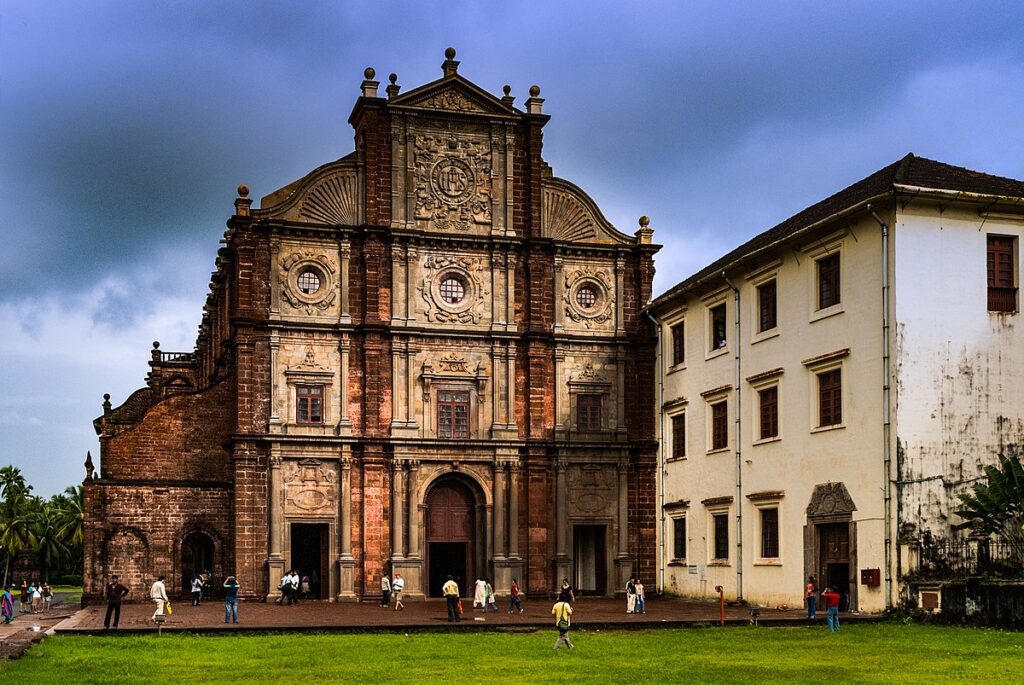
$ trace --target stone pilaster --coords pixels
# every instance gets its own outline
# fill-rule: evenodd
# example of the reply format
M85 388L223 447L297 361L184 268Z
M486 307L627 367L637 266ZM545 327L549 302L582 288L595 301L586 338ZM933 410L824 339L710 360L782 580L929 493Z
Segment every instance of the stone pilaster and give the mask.
M618 463L617 494L617 551L615 559L616 579L616 594L624 592L625 585L633 574L633 561L629 554L628 486L628 473L629 463L627 458L621 458Z
M337 597L337 601L357 601L355 590L355 560L352 554L352 460L346 454L341 461L341 505L340 510L341 528L339 546L340 552L338 560L339 578L339 593Z
M280 595L280 583L284 570L284 556L282 552L282 534L284 525L283 508L283 497L281 473L282 459L279 455L272 455L269 460L270 465L268 506L269 510L268 535L269 550L268 561L269 577L268 600L276 600Z

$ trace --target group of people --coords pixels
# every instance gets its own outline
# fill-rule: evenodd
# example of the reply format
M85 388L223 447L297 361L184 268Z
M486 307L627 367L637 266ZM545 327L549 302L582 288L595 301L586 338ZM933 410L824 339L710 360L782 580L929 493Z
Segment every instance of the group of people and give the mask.
M199 574L192 577L190 585L193 606L199 606L204 596L207 598L213 597L212 574L207 570Z
M104 597L107 603L104 624L104 629L118 628L120 619L122 602L130 592L129 588L121 583L117 574L113 574L104 589ZM156 606L151 618L154 622L162 622L172 611L165 583L165 576L159 575L150 588L149 596ZM238 592L240 586L235 576L228 576L223 586L225 594L225 623L238 623ZM195 577L192 582L193 606L199 606L200 602L195 596L196 579L200 580L200 595L205 592L208 597L212 595L209 589L211 575L207 572L205 578Z
M405 581L402 577L400 572L395 572L393 581L385 573L381 578L381 584L382 596L380 606L386 608L390 606L391 599L394 598L395 608L396 612L404 609L403 597L404 585Z
M282 576L279 586L280 595L276 601L277 604L286 604L290 606L298 604L300 592L306 597L309 592L309 581L307 576L301 579L295 570L290 570Z
M53 591L48 582L43 582L23 580L19 589L19 614L34 613L45 613L49 611L53 601ZM0 613L3 617L5 623L10 623L14 616L14 590L8 585L0 595Z
M825 602L827 627L830 632L840 632L839 613L839 607L841 596L835 589L827 585L820 596ZM815 620L818 601L817 596L817 588L814 576L809 576L804 595L809 620Z
M627 603L626 614L636 613L641 614L646 614L645 590L639 578L632 578L631 576L626 585L626 597Z

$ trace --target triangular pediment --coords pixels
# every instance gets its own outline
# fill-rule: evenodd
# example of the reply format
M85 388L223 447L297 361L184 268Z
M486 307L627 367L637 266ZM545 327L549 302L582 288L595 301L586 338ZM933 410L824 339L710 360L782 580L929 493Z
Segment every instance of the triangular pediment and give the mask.
M513 116L521 113L515 108L476 85L460 76L456 75L437 80L391 99L388 105L392 107L405 107L437 111L488 115Z

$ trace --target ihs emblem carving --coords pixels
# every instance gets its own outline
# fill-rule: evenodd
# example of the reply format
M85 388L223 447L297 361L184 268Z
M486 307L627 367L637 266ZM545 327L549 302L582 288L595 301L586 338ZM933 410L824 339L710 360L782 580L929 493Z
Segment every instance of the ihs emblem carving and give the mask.
M414 171L416 199L415 219L431 221L437 229L465 231L475 224L491 224L491 151L486 140L475 140L438 133L415 135L415 167Z

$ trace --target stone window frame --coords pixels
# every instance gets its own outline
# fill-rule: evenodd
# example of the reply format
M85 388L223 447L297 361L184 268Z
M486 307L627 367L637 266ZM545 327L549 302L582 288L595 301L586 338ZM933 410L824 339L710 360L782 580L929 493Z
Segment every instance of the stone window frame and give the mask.
M732 531L730 530L733 517L732 509L735 504L731 496L726 496L706 499L701 502L705 505L706 517L706 557L708 566L727 567L733 565ZM718 544L716 517L724 517L725 522L724 529L726 538L725 542L726 556L720 557L716 555Z
M424 436L439 439L479 439L486 418L481 415L485 405L484 396L489 378L484 368L478 363L475 372L435 372L432 361L428 360L423 365L421 374L424 424L423 431ZM437 396L438 391L468 391L470 401L468 438L438 438L439 421Z
M783 500L786 493L782 490L772 490L750 493L746 495L758 515L756 522L757 529L756 546L756 552L753 564L757 566L782 566L784 561L784 527L783 523L784 509ZM776 510L776 542L778 555L774 557L767 557L763 556L764 546L763 512L772 509Z
M289 424L301 427L322 427L328 425L333 414L330 400L333 396L330 389L334 381L334 372L298 369L287 369L284 373L286 382L288 402L285 415ZM322 407L322 416L320 422L300 422L298 415L298 390L299 386L320 386L323 392Z
M687 346L685 338L686 330L686 315L687 309L684 305L679 311L668 314L662 319L662 332L663 340L671 342L662 346L662 353L664 357L662 364L665 374L670 374L687 368L686 357ZM676 357L677 347L675 343L677 331L682 333L682 354L680 359Z
M733 389L731 385L726 385L700 393L705 401L705 454L712 454L728 452L731 448L734 439L731 435L729 418L732 411L736 411L734 407L730 409L730 400ZM715 407L725 405L725 445L716 446L714 440L714 413Z
M844 429L847 425L850 407L849 400L849 375L846 362L850 353L849 347L823 355L804 360L803 364L808 370L808 401L810 433L816 433ZM841 417L838 423L822 425L820 414L820 377L824 374L838 370L840 377L840 407Z
M667 558L665 563L669 566L687 566L687 557L691 551L689 543L690 530L687 523L689 504L689 500L679 500L662 505L668 521L672 522L671 534L672 542L671 547L666 546L665 551ZM683 544L685 554L681 557L676 555L676 542L677 526L679 521L682 521L684 537Z
M572 380L568 381L569 403L569 415L571 430L577 433L586 434L595 434L609 432L613 417L608 417L613 404L610 400L612 386L611 382L601 379L593 380ZM600 419L600 426L597 430L585 429L580 428L578 418L579 414L578 399L579 395L597 395L601 396Z
M333 304L337 294L337 285L335 277L335 267L326 255L297 251L282 258L281 265L285 272L283 283L285 291L285 299L291 301L294 307L302 306L311 312L313 308L324 310ZM315 273L319 280L319 288L311 293L304 293L299 285L299 280L302 275L309 272Z
M844 229L818 241L812 246L807 247L803 251L811 260L811 268L807 269L808 291L812 295L808 304L809 308L809 322L811 323L843 313L845 309L844 284L849 283L845 237L848 231ZM819 273L819 267L821 260L833 256L838 256L838 301L828 307L819 307L821 292L821 281Z
M444 384L435 387L435 409L436 415L435 434L438 439L461 440L469 439L474 434L473 415L474 411L473 402L473 390L468 383L460 387L456 386L448 387ZM455 412L453 411L451 419L451 435L441 435L441 416L442 404L454 406L464 405L466 410L466 435L456 435ZM442 393L465 394L465 402L452 401L446 402L441 401Z
M750 376L746 380L754 391L751 401L752 407L752 445L756 446L781 441L783 436L783 423L781 378L785 371L781 367ZM762 438L761 434L762 430L761 393L770 388L776 388L776 435Z

